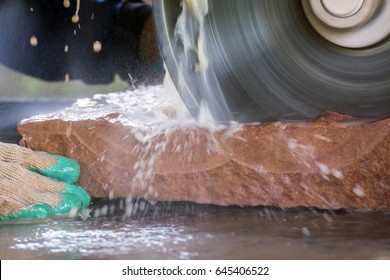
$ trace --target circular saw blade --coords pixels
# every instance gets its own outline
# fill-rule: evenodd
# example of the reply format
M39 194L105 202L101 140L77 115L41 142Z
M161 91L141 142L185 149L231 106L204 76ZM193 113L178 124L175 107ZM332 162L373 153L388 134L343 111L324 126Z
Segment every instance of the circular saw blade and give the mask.
M324 39L312 28L305 15L300 0L275 1L271 0L208 0L208 12L204 18L205 37L204 49L208 62L208 68L203 71L197 71L196 67L199 62L197 51L187 47L175 30L178 19L182 12L182 5L180 0L156 0L153 2L156 26L163 55L168 69L185 103L193 114L197 115L202 105L206 105L218 121L232 121L247 122L272 121L286 119L311 119L326 111L331 111L360 117L379 118L390 116L390 44L389 40L365 49L351 49L340 47ZM199 33L199 22L189 14L184 27L190 42L196 43Z

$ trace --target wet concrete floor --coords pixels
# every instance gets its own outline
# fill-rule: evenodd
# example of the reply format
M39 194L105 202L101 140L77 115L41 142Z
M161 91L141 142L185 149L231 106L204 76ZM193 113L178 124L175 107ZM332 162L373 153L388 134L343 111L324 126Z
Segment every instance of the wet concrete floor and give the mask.
M105 216L95 217L103 208L97 208L91 212L89 218L54 219L38 222L0 223L0 259L7 259L390 259L390 212L325 211L302 209L283 210L270 208L217 207L185 203L159 203L155 205L147 205L129 217L104 212Z

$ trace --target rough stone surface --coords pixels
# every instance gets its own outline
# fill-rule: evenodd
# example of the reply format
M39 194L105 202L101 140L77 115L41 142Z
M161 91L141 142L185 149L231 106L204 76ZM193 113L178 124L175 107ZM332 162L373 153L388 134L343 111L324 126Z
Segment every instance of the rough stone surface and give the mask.
M206 128L193 123L172 121L169 104L157 105L156 96L149 92L150 104L143 107L131 102L133 97L113 95L106 97L100 96L86 102L81 102L59 113L25 120L17 127L23 138L21 143L30 148L68 156L79 161L81 165L81 176L79 182L93 197L134 197L162 201L189 201L222 205L297 207L301 206L334 209L346 208L361 209L390 210L390 118L375 121L361 120L329 112L310 122L280 122L261 124L233 125L229 127ZM89 101L91 106L85 106Z

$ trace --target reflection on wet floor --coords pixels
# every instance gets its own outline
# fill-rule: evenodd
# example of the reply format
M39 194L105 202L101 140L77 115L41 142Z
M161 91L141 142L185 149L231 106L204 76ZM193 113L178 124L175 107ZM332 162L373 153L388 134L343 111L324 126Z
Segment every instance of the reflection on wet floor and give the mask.
M390 259L390 212L365 212L347 211L331 212L312 209L292 209L221 207L188 203L160 203L152 204L143 201L142 207L138 206L131 216L126 217L115 211L122 202L118 201L110 204L103 201L97 202L87 218L69 219L53 219L38 223L0 223L0 259L7 259Z

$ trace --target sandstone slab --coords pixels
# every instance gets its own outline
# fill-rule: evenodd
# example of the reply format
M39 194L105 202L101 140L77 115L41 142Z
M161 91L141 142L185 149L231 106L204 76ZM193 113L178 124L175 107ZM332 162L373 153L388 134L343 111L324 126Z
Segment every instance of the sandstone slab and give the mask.
M390 210L390 118L379 120L363 120L328 112L313 121L285 122L207 127L190 120L180 121L175 120L175 111L168 101L163 101L159 95L160 88L154 87L127 93L98 96L92 99L79 101L71 107L55 114L39 116L20 122L18 129L23 138L21 143L29 148L68 156L79 161L81 165L81 176L79 182L93 197L104 198L130 197L161 201L185 201L221 205L296 207L314 207L328 209L361 209Z

